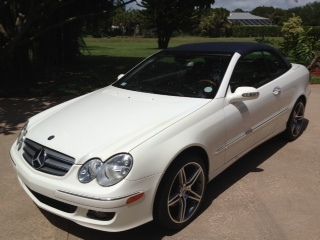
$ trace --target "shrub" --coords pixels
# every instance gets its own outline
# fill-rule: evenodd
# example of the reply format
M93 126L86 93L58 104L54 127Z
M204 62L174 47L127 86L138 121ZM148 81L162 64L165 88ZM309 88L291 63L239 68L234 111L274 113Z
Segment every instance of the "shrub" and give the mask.
M316 39L316 40L320 40L320 26L314 26L310 27L305 27L305 31L306 30L310 29L309 35Z
M315 52L317 47L317 38L311 35L312 28L306 29L308 28L303 28L301 18L297 16L294 16L287 20L289 21L283 23L282 31L284 40L283 42L282 49L294 62L300 63L305 65L309 65L312 60L315 56ZM315 34L317 30L313 30L313 34Z
M236 25L232 27L232 37L278 37L282 36L281 29L281 27L277 26L244 26Z

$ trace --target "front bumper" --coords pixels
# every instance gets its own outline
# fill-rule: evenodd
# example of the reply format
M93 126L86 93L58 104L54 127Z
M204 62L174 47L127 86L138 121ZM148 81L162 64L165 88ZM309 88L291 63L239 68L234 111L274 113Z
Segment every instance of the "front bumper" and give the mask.
M59 177L43 173L32 168L23 158L21 152L18 152L14 143L10 151L13 164L17 172L19 182L25 191L38 207L57 215L70 220L87 227L104 231L116 232L130 229L136 227L152 220L153 204L157 186L160 179L160 174L154 175L140 180L134 181L124 180L117 184L111 187L101 187L94 181L87 184L83 184L78 181L77 175L80 165L73 165L67 174L63 177ZM88 216L88 211L95 211L112 213L110 219L104 220L98 220ZM127 200L131 197L141 193L145 194L142 199L127 205ZM63 207L57 207L60 202Z

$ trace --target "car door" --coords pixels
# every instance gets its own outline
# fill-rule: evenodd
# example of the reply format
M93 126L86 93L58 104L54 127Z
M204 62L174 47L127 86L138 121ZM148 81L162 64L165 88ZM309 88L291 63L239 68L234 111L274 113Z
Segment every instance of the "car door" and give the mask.
M273 120L281 113L281 90L278 85L279 81L274 79L270 74L270 70L266 62L266 54L261 51L256 51L240 58L231 77L225 103L225 120L227 135L227 141L225 145L226 153L226 162L228 162L236 159L250 148L264 140L274 133L275 128ZM227 100L229 95L231 95L240 86L254 87L258 89L260 95L257 99L238 102L230 104Z

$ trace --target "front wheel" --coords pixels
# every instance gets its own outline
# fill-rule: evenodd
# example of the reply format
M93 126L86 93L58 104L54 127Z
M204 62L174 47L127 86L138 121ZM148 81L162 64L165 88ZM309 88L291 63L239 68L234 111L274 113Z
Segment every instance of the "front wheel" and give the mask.
M154 218L157 223L170 230L177 230L181 229L191 222L198 212L200 206L204 195L206 184L206 176L203 162L198 156L190 154L191 155L178 158L168 170L162 180L157 193L155 201L154 214Z
M296 139L302 134L303 131L304 121L305 103L301 100L299 100L295 105L293 109L287 124L287 128L285 132L286 138L290 141L292 141Z

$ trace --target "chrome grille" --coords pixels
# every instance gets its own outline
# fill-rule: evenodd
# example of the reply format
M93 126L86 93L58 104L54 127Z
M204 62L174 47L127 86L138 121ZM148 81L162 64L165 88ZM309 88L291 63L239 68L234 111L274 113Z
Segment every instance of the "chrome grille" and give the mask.
M34 168L39 171L58 176L64 176L69 170L74 163L75 159L71 157L53 150L43 146L29 139L25 139L24 143L23 152L23 156L27 163ZM33 163L33 161L36 157L38 153L43 150L44 150L46 154L44 158L44 161L42 166L36 168Z

